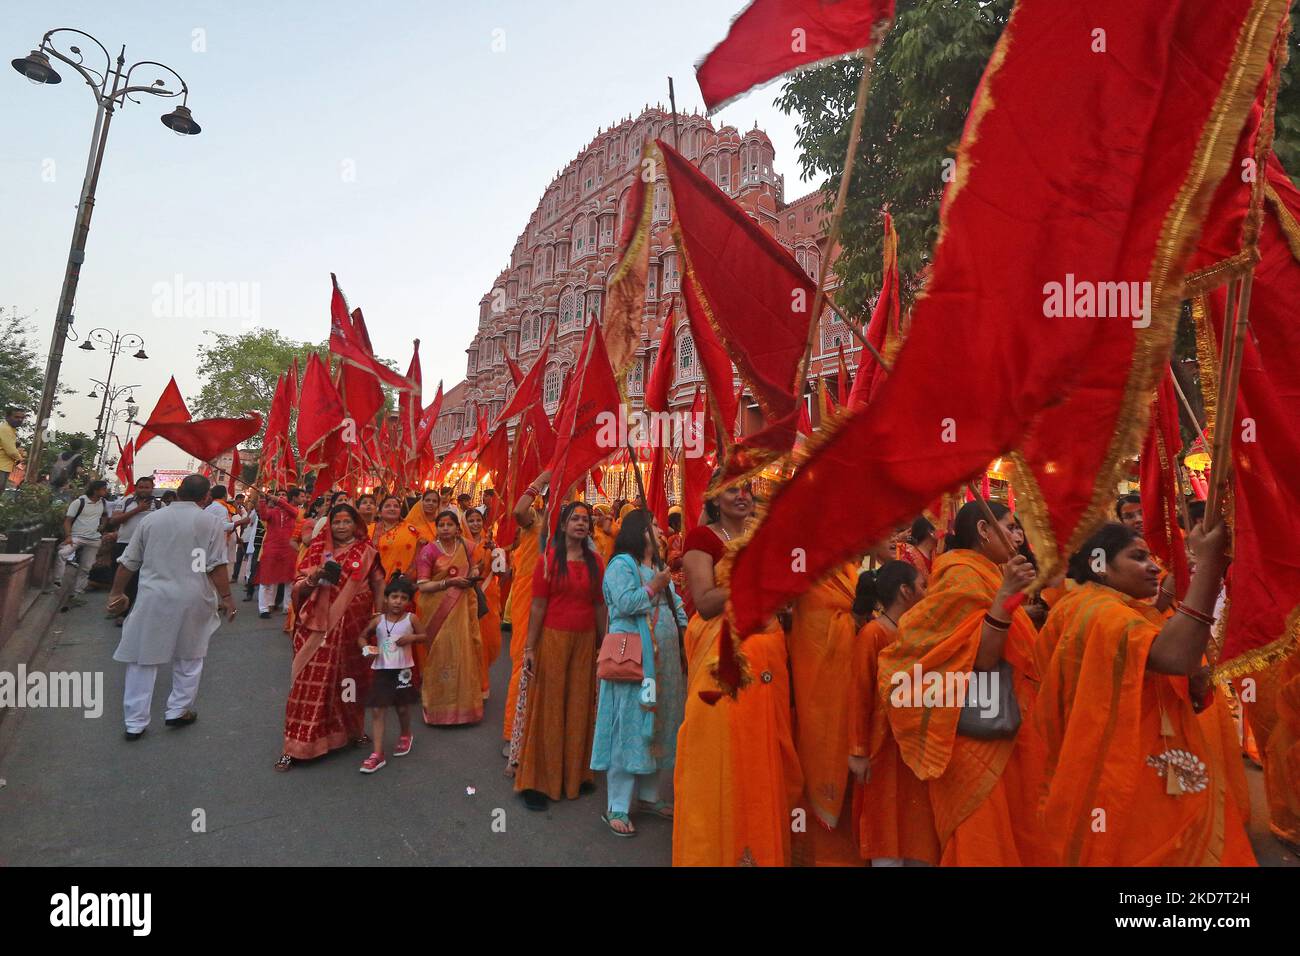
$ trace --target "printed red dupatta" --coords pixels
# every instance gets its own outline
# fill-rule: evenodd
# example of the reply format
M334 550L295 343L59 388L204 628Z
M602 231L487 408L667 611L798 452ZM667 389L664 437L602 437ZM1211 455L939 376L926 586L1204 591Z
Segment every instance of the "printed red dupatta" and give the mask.
M313 541L301 563L298 579L295 583L295 610L299 626L310 634L293 659L291 679L295 679L323 644L329 631L338 625L361 589L367 587L378 552L362 537L333 555L334 559L344 568L345 576L337 587L323 582L308 593L307 577L324 564L327 551L325 540L331 534L327 530Z

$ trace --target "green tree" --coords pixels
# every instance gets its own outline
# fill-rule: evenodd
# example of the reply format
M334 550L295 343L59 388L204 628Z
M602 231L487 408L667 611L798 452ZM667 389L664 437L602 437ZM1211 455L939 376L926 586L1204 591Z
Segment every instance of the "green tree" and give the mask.
M0 404L21 406L35 411L42 392L44 369L39 357L35 329L28 324L27 317L18 315L14 309L0 308Z
M200 346L197 372L203 384L199 394L187 402L195 418L232 417L247 411L257 411L266 417L274 395L277 379L297 358L301 367L312 352L325 352L326 346L288 339L274 329L264 328L240 334L206 333L214 338L211 343ZM260 445L260 437L253 442Z
M1274 150L1284 166L1294 179L1300 172L1300 85L1294 82L1300 66L1300 38L1293 23L1293 31L1289 38L1289 60L1282 73L1275 115L1275 127ZM1297 16L1297 3L1292 3L1292 18Z
M939 202L956 149L975 88L1010 12L1012 0L898 0L896 22L876 55L858 152L842 225L841 254L834 268L842 283L836 302L851 316L862 316L881 283L882 209L888 203L899 238L899 263L905 303L915 295L917 274L927 263L938 232ZM788 114L798 112L797 136L803 180L825 173L826 207L831 207L843 168L852 111L863 66L862 59L852 57L800 75L787 82L775 104Z

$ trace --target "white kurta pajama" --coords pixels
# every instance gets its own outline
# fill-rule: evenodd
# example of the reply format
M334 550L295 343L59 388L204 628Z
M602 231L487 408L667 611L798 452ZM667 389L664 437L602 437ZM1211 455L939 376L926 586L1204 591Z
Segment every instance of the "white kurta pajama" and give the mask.
M228 563L224 522L200 509L195 502L177 501L172 505L146 515L118 562L139 574L136 607L126 619L114 660L127 664L124 710L127 730L138 733L149 725L153 686L159 664L172 663L173 684L166 708L166 719L181 717L194 701L210 637L220 624L217 593L208 575L215 568Z

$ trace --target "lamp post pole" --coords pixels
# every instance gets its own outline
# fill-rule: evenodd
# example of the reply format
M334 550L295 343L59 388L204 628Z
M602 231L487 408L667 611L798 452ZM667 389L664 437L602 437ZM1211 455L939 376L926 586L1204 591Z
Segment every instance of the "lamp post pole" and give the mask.
M97 420L96 433L97 439L104 430L104 418L106 410L111 408L111 403L125 388L113 392L111 384L117 355L125 349L136 348L134 357L141 360L149 358L144 350L144 340L142 336L131 332L123 333L102 328L95 328L90 331L79 348L88 351L94 351L94 341L107 348L110 355L110 365L106 381L90 380L103 388L104 394Z
M96 100L97 109L88 159L48 356L43 387L29 459L37 470L51 419L63 357L64 344L74 320L72 312L85 251L107 136L115 110L135 92L167 97L184 96L183 104L161 118L165 125L183 135L197 134L201 128L193 121L187 106L188 88L183 79L171 68L155 61L140 61L125 69L125 45L115 62L102 43L88 33L70 28L60 28L46 32L38 47L27 56L12 61L13 67L35 84L58 84L62 79L48 62L51 55L75 69L85 80ZM62 33L76 34L93 42L105 55L104 69L100 71L84 65L82 51L74 44L66 54L54 46L50 37ZM131 86L131 73L140 66L160 67L180 81L180 90L167 90L163 80L158 79L148 86Z

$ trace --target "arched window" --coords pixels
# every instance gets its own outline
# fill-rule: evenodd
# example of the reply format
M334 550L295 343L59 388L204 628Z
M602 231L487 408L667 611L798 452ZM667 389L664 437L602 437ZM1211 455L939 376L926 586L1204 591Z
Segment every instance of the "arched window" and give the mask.
M681 339L678 348L677 381L689 381L697 377L695 348L691 334L684 334Z
M570 291L566 291L561 297L559 306L560 322L560 331L566 331L572 327L574 319L574 296Z
M633 365L628 375L628 395L639 395L643 394L644 366L644 358L638 358Z
M543 391L544 404L552 407L558 403L560 394L561 376L561 369L557 366L552 366L545 371Z
M600 323L601 317L601 291L592 291L587 293L585 304L586 306L584 314L580 318L579 327L586 328L588 318Z
M573 261L577 260L594 250L588 249L587 241L588 228L586 218L581 216L574 220L572 231L573 241Z
M665 182L656 183L654 195L653 217L656 222L668 219L668 207L667 190Z

